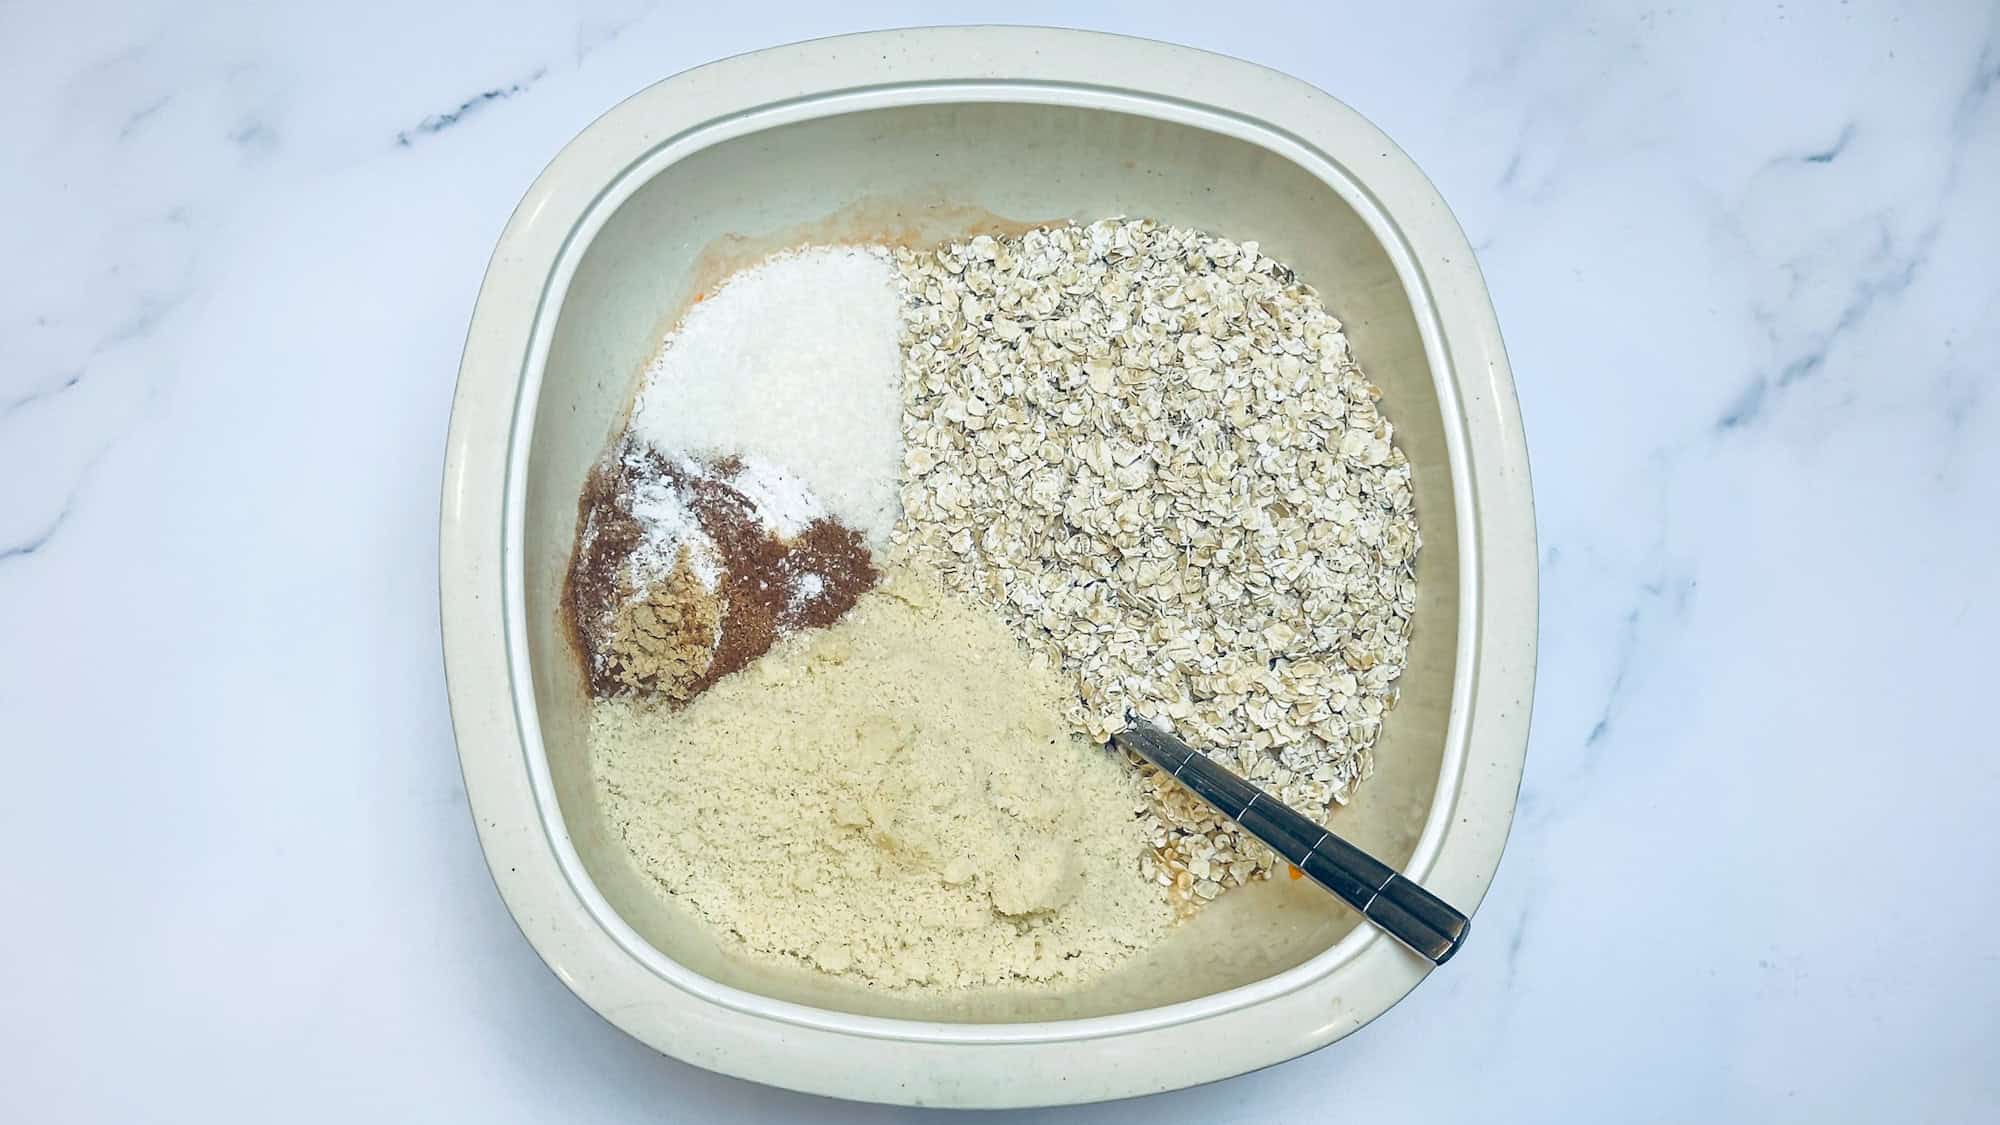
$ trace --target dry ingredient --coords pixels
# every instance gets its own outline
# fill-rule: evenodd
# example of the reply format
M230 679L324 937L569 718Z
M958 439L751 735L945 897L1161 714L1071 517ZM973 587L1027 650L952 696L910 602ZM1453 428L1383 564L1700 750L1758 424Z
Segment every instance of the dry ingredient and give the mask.
M885 546L899 510L900 308L896 268L887 251L871 247L812 247L781 254L736 274L691 307L648 370L628 428L632 437L659 451L710 456L744 455L785 465L838 521L859 531L877 550Z
M586 487L579 538L567 592L569 614L593 695L637 693L679 705L764 653L783 635L833 622L877 579L876 568L859 534L827 517L814 496L780 468L732 457L710 462L668 455L627 439L595 469Z
M1137 714L1162 723L1320 821L1373 771L1372 750L1407 655L1419 542L1409 466L1337 322L1314 291L1257 247L1138 219L957 241L928 252L819 247L786 253L736 275L692 309L653 365L619 448L591 480L568 602L597 696L591 739L601 801L643 870L746 949L893 989L1077 982L1155 942L1169 921L1274 868L1275 856L1148 766L1136 773L1095 746Z
M1172 920L1164 899L1140 871L1142 797L1137 776L1100 748L1073 738L1061 715L1074 692L1067 679L1031 657L995 615L937 591L935 577L895 572L834 625L783 640L744 674L723 680L678 713L613 699L594 710L592 734L597 782L605 810L643 871L744 949L890 988L949 989L1084 981L1158 939Z
M1110 220L951 243L933 252L897 251L905 283L902 522L895 537L918 560L941 569L949 586L997 608L1024 638L1056 657L1077 686L1070 722L1095 741L1124 726L1128 711L1162 722L1317 820L1372 771L1371 752L1404 662L1415 595L1413 563L1419 545L1409 467L1336 321L1315 292L1256 246L1142 220ZM1273 868L1272 854L1148 767L1155 808L1145 827L1157 854L1149 870L1184 911Z

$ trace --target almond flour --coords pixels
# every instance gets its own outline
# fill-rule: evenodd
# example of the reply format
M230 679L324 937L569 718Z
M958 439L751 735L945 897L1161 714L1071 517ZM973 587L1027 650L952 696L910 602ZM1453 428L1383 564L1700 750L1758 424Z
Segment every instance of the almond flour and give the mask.
M1049 666L1036 663L991 613L937 592L934 580L901 571L861 598L836 625L784 639L746 672L723 680L678 713L622 699L597 705L591 739L599 799L641 870L744 950L887 988L944 991L994 985L1076 983L1106 971L1157 940L1172 922L1166 902L1140 872L1142 796L1137 776L1103 749L1072 737L1061 717L1072 690Z

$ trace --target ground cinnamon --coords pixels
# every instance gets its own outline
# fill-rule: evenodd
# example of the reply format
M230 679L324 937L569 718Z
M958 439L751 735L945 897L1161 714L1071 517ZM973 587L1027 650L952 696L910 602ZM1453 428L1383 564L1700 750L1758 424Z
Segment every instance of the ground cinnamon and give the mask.
M707 462L666 456L650 448L628 444L593 470L581 501L579 538L566 584L567 615L593 697L634 694L681 704L766 652L778 638L799 630L829 626L880 578L860 534L829 518L816 518L788 537L735 482L746 467L733 457ZM644 574L633 562L647 536L642 513L634 510L633 497L644 486L669 487L697 522L705 541L685 543L664 577Z

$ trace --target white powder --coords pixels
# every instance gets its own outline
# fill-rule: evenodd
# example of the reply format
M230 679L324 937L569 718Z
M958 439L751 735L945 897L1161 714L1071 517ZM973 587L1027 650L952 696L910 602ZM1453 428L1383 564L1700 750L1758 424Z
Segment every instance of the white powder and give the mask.
M897 269L887 252L876 248L811 248L780 255L735 275L691 309L650 366L631 421L631 433L670 455L688 452L782 463L841 522L861 533L877 551L885 548L900 510L901 423L901 298ZM786 489L774 486L764 498L788 513Z
M719 561L716 550L681 491L666 479L641 477L630 491L629 511L641 530L641 538L628 559L629 575L636 597L643 597L650 586L671 573L685 550L690 569L705 588L715 590L719 579Z
M795 616L823 594L825 589L824 579L819 574L807 572L799 577L787 605L787 613Z
M799 478L780 467L758 459L745 458L740 468L728 480L751 504L762 522L786 538L797 537L814 521L825 517L826 512L821 503Z

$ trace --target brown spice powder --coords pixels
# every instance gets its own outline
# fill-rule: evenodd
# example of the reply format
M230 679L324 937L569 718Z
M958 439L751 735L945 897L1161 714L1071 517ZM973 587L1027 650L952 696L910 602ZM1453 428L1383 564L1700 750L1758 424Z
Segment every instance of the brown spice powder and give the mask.
M767 651L778 638L801 629L823 627L838 619L880 578L860 534L832 520L818 518L789 540L765 523L753 502L730 482L744 467L732 457L690 468L653 451L627 445L592 470L580 504L580 528L565 590L566 616L593 697L652 694L678 706ZM714 547L717 578L713 591L696 578L684 551L666 580L641 587L628 564L644 538L644 528L632 511L631 498L636 485L663 481L683 498Z
M611 648L617 610L634 598L628 579L630 558L644 539L644 528L630 510L630 481L618 457L607 457L588 474L579 503L578 529L562 598L564 623L581 664L589 694L599 698L621 693L628 685L617 655Z

